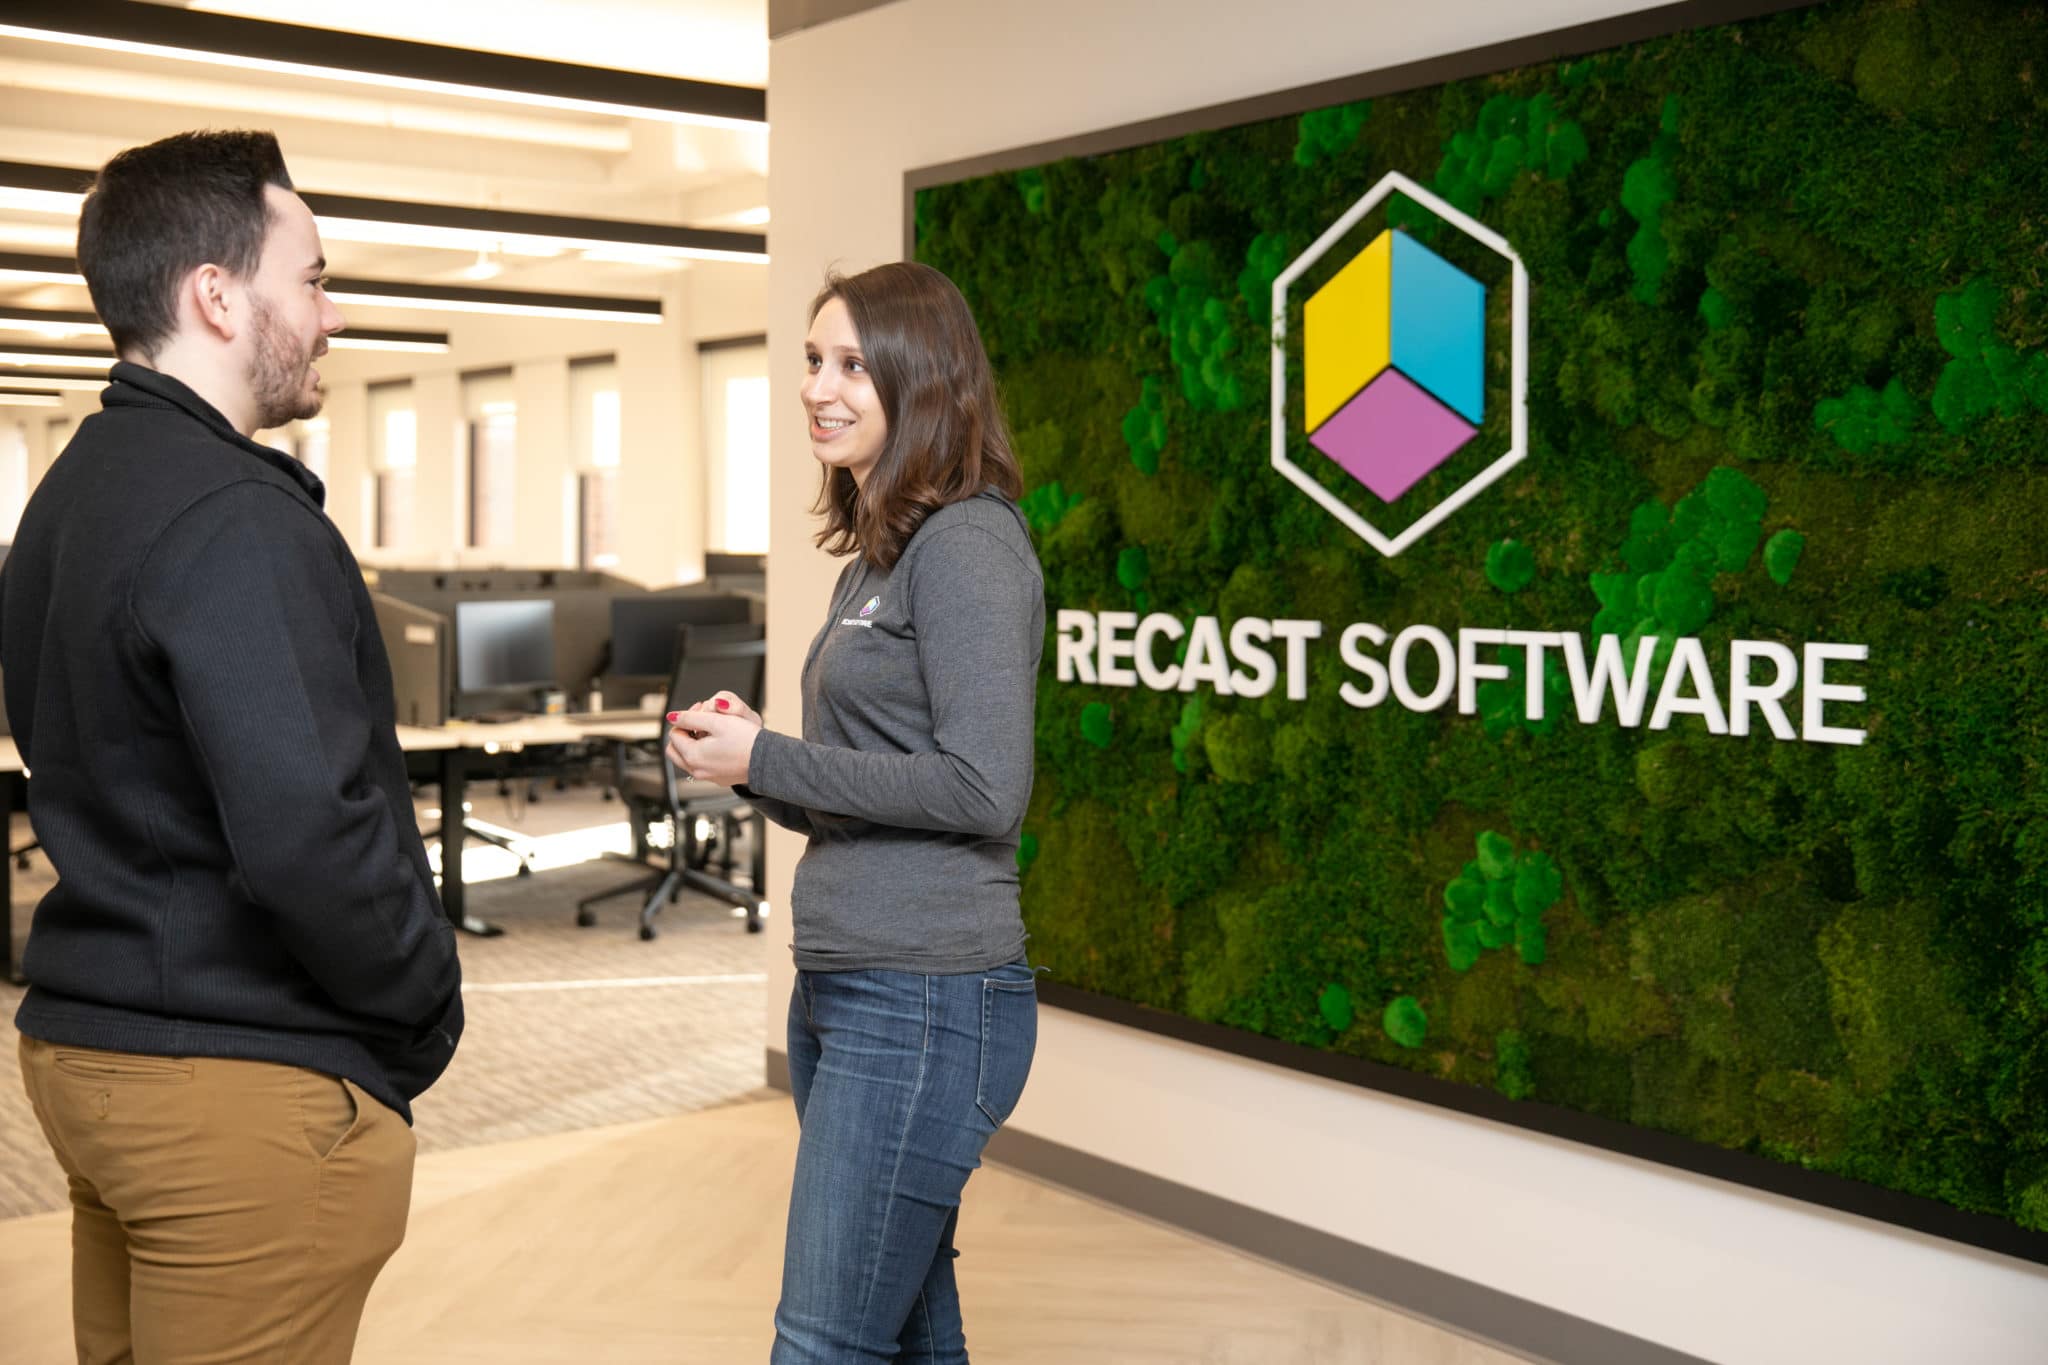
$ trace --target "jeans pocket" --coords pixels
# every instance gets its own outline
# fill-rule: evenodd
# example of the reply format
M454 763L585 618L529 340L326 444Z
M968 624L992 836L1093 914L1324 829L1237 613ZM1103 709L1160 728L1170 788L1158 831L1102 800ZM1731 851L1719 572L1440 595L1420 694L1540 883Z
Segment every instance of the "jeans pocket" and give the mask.
M75 1079L107 1083L136 1084L183 1084L192 1081L194 1069L190 1062L178 1059L138 1054L91 1051L58 1051L53 1058L54 1069Z
M998 1129L1005 1123L1021 1097L1035 1052L1037 1021L1035 983L1026 970L1021 980L989 976L981 980L981 1031L976 1103L990 1122Z

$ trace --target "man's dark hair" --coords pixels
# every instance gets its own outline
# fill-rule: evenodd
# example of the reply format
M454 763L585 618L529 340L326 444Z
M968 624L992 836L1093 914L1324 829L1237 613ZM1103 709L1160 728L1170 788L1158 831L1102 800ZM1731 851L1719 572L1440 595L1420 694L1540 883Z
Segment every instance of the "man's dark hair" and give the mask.
M77 258L96 310L118 350L150 356L176 330L178 287L191 271L209 262L244 278L257 268L270 222L264 187L293 188L275 135L260 131L202 131L184 133L119 153L101 169L80 213Z

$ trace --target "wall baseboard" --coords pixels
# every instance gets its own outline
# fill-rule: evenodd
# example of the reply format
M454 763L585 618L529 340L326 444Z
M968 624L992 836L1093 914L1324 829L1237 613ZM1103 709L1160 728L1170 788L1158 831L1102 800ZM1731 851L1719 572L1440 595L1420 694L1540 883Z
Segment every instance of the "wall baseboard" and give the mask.
M990 1142L986 1159L1093 1200L1260 1259L1516 1354L1557 1365L1708 1365L1702 1359L1313 1228L1023 1132L1004 1129ZM767 1085L786 1092L791 1086L786 1052L766 1049Z

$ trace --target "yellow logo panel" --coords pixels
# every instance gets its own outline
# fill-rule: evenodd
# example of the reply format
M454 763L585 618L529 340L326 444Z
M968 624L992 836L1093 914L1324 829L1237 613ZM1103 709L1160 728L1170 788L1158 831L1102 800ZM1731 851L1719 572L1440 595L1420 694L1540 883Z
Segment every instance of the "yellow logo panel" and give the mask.
M1304 430L1314 431L1391 363L1392 232L1384 232L1309 299L1304 308Z

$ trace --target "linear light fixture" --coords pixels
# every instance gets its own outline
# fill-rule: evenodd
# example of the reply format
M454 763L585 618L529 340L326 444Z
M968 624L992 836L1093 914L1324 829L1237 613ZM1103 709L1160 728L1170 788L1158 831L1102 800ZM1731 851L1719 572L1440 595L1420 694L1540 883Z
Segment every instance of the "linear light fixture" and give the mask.
M303 191L300 196L314 212L323 235L342 240L443 247L471 252L500 249L516 253L549 254L575 250L596 250L658 262L677 259L700 259L765 264L768 258L765 234L621 220L387 200Z
M362 350L427 354L443 354L451 350L448 333L389 330L351 329L328 338L330 350Z
M389 307L485 314L603 321L659 325L664 313L659 299L632 298L416 284L343 278L330 279L326 292L338 305L361 307Z
M0 406L15 407L55 407L62 406L62 397L58 392L46 390L12 392L0 390Z
M295 80L287 90L280 83L232 84L210 67L184 65L161 74L140 69L141 63L114 64L90 52L80 52L72 60L48 63L0 58L0 80L21 98L52 94L210 110L209 122L231 124L243 119L267 127L280 120L313 120L376 130L385 136L443 135L612 156L629 154L633 141L632 124L621 120L565 119L550 111L501 106L481 107L477 101L434 101L383 90ZM9 55L23 45L7 43Z
M0 187L0 210L53 214L71 214L77 211L81 195L74 191L54 191L11 187Z
M587 295L512 289L491 289L337 277L329 279L327 293L338 305L357 307L389 307L465 313L654 324L662 322L664 307L658 298ZM0 282L11 276L45 282L84 283L71 258L0 252ZM97 329L97 316L78 310L33 310L0 305L0 320L16 317L49 322L88 318ZM447 338L441 333L373 332L353 329L334 338L331 345L348 346L365 337Z
M0 372L0 392L40 392L57 390L99 392L107 386L104 377L86 378L71 374L41 370L30 370L16 373Z
M450 349L448 333L400 330L354 329L328 338L329 349L436 354L446 354ZM0 343L0 365L45 365L72 368L90 368L97 364L111 364L117 357L109 347L78 348L62 346L16 346ZM0 305L0 329L106 333L94 314L72 310L39 310Z
M60 284L82 286L86 283L72 258L6 251L0 251L0 283Z
M0 209L53 213L76 213L97 172L40 163L0 161Z
M748 127L766 124L766 93L760 89L527 58L122 0L8 0L0 36L268 72L578 112L681 123Z
M545 256L573 250L601 250L614 259L643 259L655 263L679 259L703 259L765 264L768 258L765 234L610 219L392 200L303 191L299 195L313 211L323 236L335 239L459 250L472 253L494 249ZM9 196L28 196L41 205L59 204L59 211L75 212L94 179L94 171L36 163L0 161L0 209L8 206Z
M93 312L84 310L41 309L0 304L0 330L30 331L55 341L61 341L80 335L106 335L106 329Z
M106 370L117 358L111 350L104 349L50 346L22 347L0 346L0 366L17 367L45 367L55 369Z

